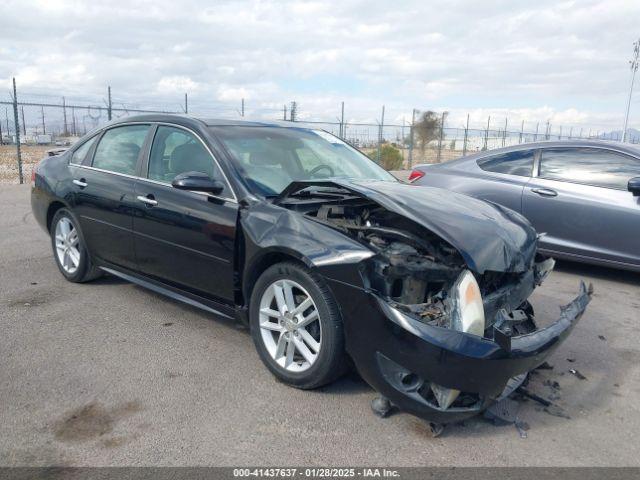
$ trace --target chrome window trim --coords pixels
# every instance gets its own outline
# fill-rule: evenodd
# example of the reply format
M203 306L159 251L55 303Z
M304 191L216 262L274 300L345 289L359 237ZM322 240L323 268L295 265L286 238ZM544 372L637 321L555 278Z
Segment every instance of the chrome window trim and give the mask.
M201 195L231 203L238 204L237 197L229 180L217 159L211 150L197 133L187 127L168 122L150 121L135 121L106 126L96 132L96 135L101 134L110 129L123 126L136 125L164 125L183 129L193 134L200 141L211 156L221 173L234 198L216 196L205 192L188 191ZM170 183L157 181L144 177L131 175L120 173L85 165L68 163L71 166L106 173L151 183L163 186L170 188L174 188Z
M70 166L73 166L77 168L81 168L94 171L106 173L127 178L134 179L134 180L140 178L135 176L107 170L94 167L90 166L74 164L70 164Z

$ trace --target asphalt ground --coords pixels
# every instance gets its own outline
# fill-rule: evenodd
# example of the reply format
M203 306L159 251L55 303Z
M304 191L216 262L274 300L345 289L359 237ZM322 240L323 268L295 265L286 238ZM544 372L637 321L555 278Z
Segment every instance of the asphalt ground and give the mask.
M549 360L553 368L536 372L528 387L530 391L554 402L551 410L532 400L519 402L518 416L524 429L520 433L513 425L496 426L481 417L447 427L441 436L433 438L425 422L402 412L381 420L372 414L369 404L375 393L354 373L319 391L299 391L278 383L261 364L248 333L231 323L110 276L82 286L66 282L55 267L48 237L35 223L30 210L28 186L0 186L0 465L120 466L139 465L308 465L327 466L382 465L399 466L449 465L466 466L638 466L637 441L640 422L640 274L562 262L532 298L539 318L556 319L560 305L568 302L577 294L580 278L594 283L595 296L578 327Z

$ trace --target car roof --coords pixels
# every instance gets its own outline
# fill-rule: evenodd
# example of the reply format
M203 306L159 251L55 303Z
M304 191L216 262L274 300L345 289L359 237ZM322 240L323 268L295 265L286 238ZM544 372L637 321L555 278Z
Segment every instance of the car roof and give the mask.
M476 160L484 157L498 155L502 153L507 153L533 149L563 147L564 148L581 148L590 147L603 148L617 151L640 157L640 145L632 144L609 140L587 139L572 139L570 140L554 140L531 142L478 152L460 158L446 163L451 163L461 161Z
M182 114L162 114L146 114L124 117L118 119L109 123L109 125L114 125L133 122L163 122L183 124L199 124L199 126L211 126L213 127L222 126L276 127L289 128L311 128L311 125L304 122L296 122L277 120L248 120L226 119L215 119L198 117Z

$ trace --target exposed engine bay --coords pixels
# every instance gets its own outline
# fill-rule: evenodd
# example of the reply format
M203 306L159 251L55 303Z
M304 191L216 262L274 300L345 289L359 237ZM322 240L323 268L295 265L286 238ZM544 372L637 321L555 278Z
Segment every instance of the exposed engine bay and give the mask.
M493 339L495 326L505 335L530 333L536 329L532 306L526 300L537 284L539 285L553 267L553 260L539 257L529 270L524 272L486 272L479 274L470 271L460 253L452 246L428 230L405 217L389 211L370 200L343 190L332 188L316 189L312 192L303 189L280 204L297 211L319 222L340 230L364 244L377 254L367 264L367 271L363 273L371 288L394 307L425 323L467 332ZM471 331L461 325L458 313L462 302L468 302L473 294L483 305L483 324L481 330L476 323ZM465 290L459 295L455 292L461 288Z

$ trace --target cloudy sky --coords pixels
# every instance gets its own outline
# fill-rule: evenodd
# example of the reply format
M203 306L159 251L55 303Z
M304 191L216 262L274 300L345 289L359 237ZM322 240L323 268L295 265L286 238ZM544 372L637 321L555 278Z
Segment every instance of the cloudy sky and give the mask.
M512 0L460 1L238 1L139 1L81 2L57 0L27 1L0 1L0 96L6 97L14 75L21 91L32 96L63 95L80 100L101 100L110 84L117 102L177 109L188 91L192 111L219 116L234 116L244 97L249 115L276 118L284 103L297 100L301 118L335 120L342 100L346 103L346 117L351 121L375 121L384 102L387 122L410 118L412 108L450 111L449 125L458 126L469 112L472 123L482 124L489 114L498 122L547 122L557 125L615 129L621 128L630 79L629 64L633 43L640 35L640 2L635 0L523 1ZM631 126L640 127L640 93L633 99Z

